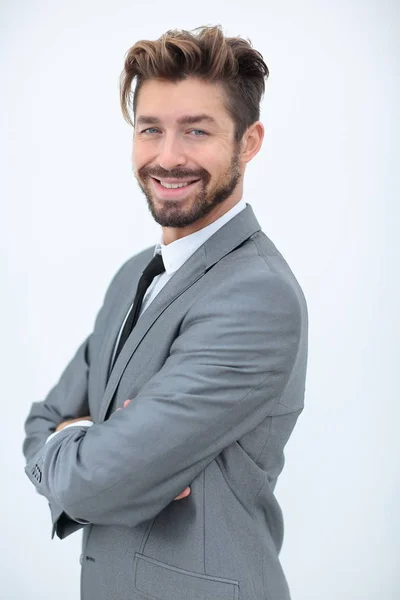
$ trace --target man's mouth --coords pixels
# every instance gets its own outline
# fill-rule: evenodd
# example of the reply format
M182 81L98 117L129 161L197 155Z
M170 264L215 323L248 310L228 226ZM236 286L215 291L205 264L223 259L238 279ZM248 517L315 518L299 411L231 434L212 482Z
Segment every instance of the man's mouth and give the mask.
M150 176L152 187L157 197L160 201L175 200L183 201L191 195L192 189L195 190L197 184L203 180L199 179L187 179L185 180L176 178L160 179Z
M162 186L167 189L175 189L189 186L190 185L200 180L198 179L194 179L182 181L171 181L160 179L153 177L152 178Z

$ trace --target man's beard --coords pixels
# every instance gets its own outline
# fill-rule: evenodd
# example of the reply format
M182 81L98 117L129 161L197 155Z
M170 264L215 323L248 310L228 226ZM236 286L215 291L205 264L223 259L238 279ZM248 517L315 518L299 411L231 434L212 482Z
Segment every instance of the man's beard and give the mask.
M239 169L239 152L235 151L230 165L223 177L221 182L213 192L207 192L207 186L211 178L210 174L204 169L200 169L195 172L183 169L176 169L168 172L160 167L142 167L135 176L141 189L147 200L148 207L155 221L160 225L164 227L184 228L190 226L207 215L214 209L232 195L238 184L241 176ZM182 210L181 205L187 203L185 201L170 199L162 201L162 207L157 210L149 183L150 176L157 178L184 178L201 179L201 189L191 202L190 210Z

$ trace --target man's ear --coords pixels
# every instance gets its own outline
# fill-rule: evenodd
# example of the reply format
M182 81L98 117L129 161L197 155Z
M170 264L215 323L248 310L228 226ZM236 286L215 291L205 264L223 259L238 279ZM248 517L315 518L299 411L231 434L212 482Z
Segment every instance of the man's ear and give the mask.
M256 121L247 128L243 135L242 139L240 143L241 147L240 158L243 163L247 163L257 154L261 147L263 141L264 135L265 130L263 125L260 121Z

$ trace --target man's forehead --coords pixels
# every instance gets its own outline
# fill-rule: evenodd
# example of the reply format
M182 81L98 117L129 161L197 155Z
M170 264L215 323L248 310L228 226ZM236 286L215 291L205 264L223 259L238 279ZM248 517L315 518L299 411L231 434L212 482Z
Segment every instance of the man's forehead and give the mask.
M147 123L151 124L149 118L172 121L181 124L188 124L199 121L200 117L210 125L219 121L226 111L226 98L223 91L219 85L213 82L205 82L195 78L189 78L175 82L154 79L143 82L139 91L136 104L136 111L137 123L141 117L147 118Z

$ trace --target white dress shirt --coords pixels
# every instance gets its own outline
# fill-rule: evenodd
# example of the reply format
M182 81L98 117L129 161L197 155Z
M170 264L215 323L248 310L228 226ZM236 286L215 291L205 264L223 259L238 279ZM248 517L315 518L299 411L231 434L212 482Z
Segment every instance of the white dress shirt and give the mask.
M222 216L207 226L193 233L174 241L167 245L164 245L161 237L161 241L156 245L153 256L161 252L165 268L164 272L154 278L146 292L141 307L139 317L148 307L160 291L172 276L206 240L225 224L245 208L246 208L246 203L243 198ZM132 308L133 302L122 324L119 333L113 352L112 363L113 364L120 337L126 320ZM78 426L90 426L94 424L90 421L83 419L70 424L63 428ZM59 432L52 433L47 439L46 443Z

